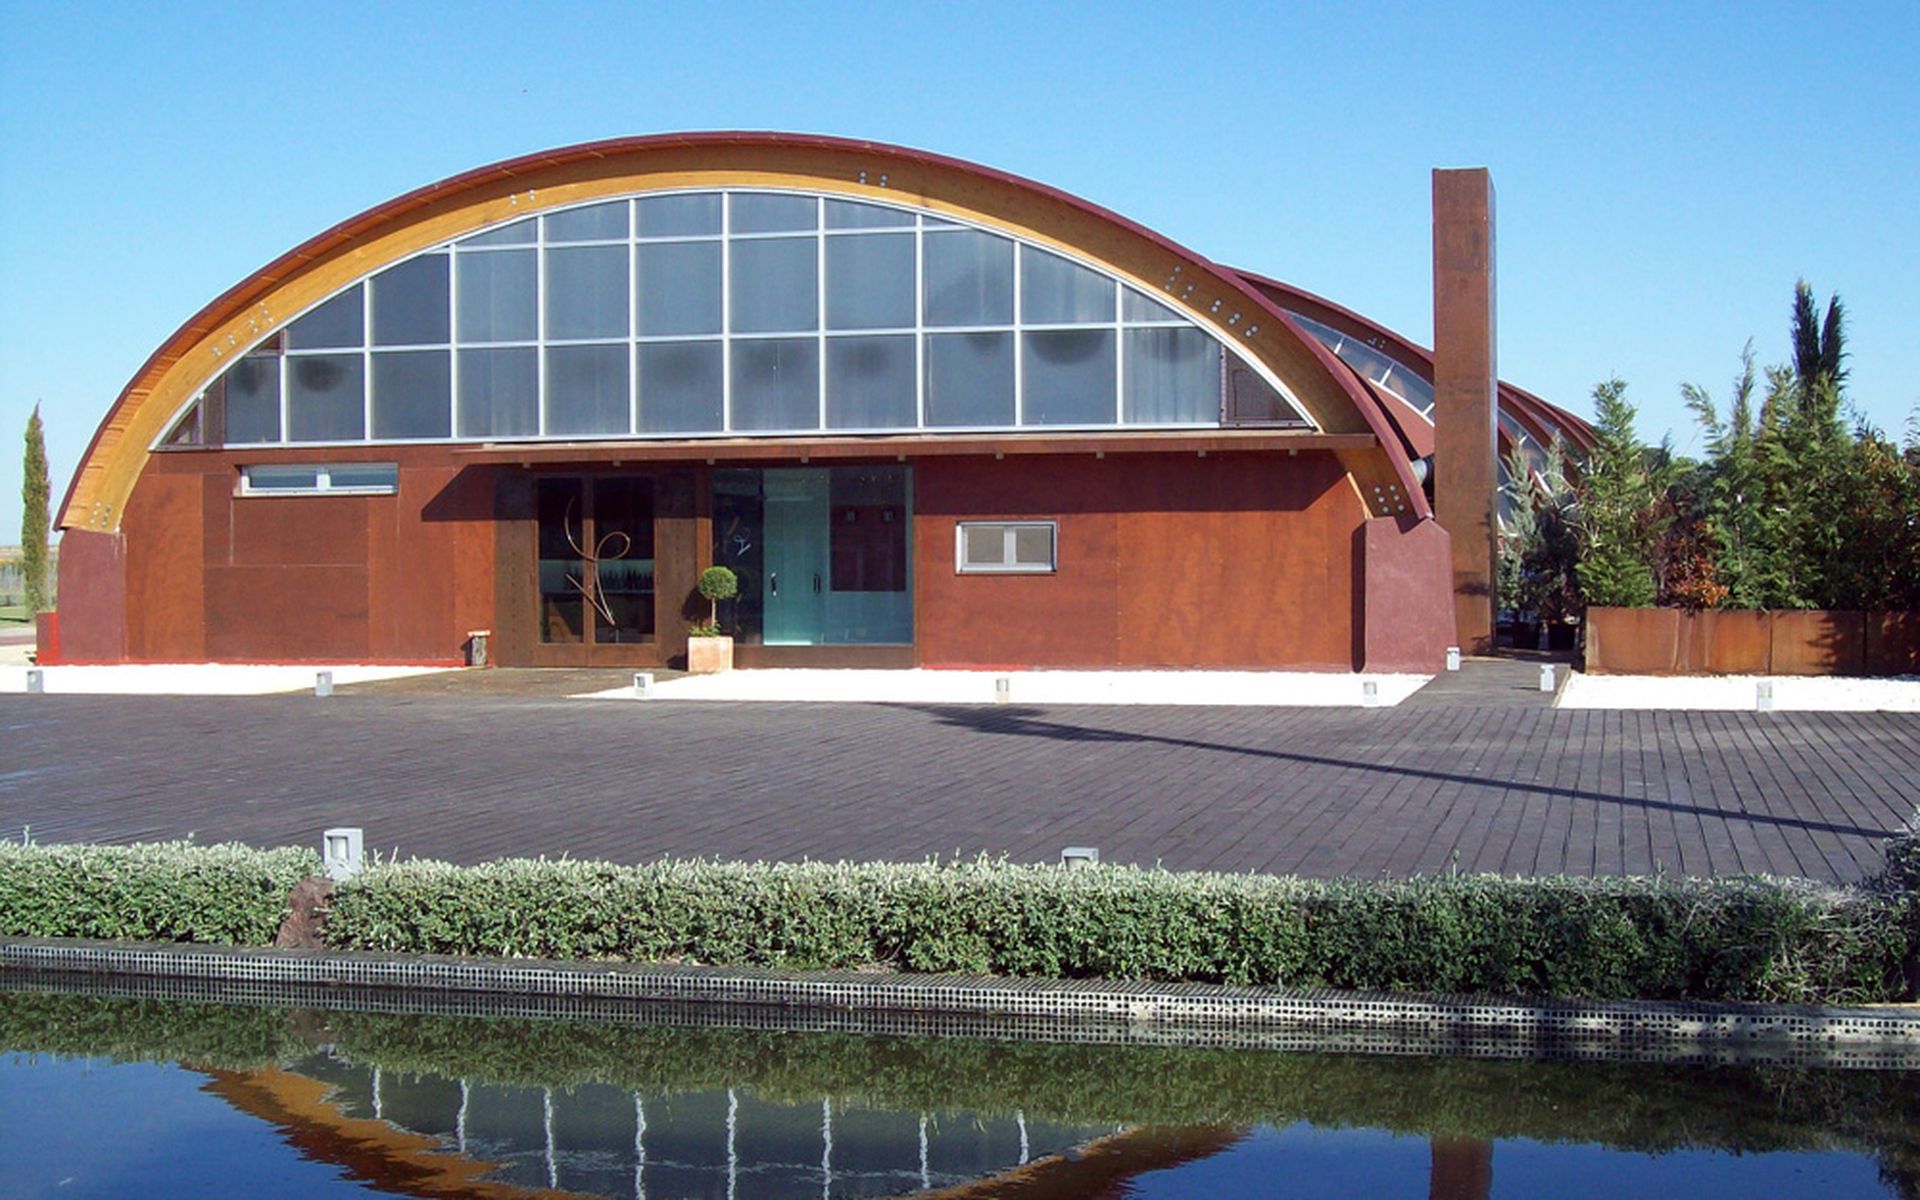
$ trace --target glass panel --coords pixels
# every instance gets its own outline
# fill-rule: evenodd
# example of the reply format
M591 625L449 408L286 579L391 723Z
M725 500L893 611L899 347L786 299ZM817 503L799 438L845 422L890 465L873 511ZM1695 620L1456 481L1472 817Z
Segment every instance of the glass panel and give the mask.
M808 238L738 242L731 246L731 328L733 332L796 332L817 329L816 240Z
M908 467L832 467L829 486L829 575L824 617L824 641L842 644L903 644L912 642L910 485Z
M413 258L375 275L371 282L373 337L375 346L444 344L449 341L448 256L442 253Z
M1110 330L1027 332L1023 337L1024 408L1023 425L1112 425L1115 420L1115 337Z
M636 210L637 230L639 237L662 237L716 235L721 232L721 196L717 193L692 193L639 198Z
M1030 324L1056 324L1113 322L1115 310L1115 283L1110 279L1065 258L1030 246L1023 246L1021 264L1022 322Z
M654 595L653 502L651 481L643 479L601 479L594 482L592 550L594 641L600 644L647 642L654 640Z
M583 485L578 479L549 479L537 481L537 497L539 560L538 582L539 602L539 640L544 643L578 643L583 640L585 625L582 564L579 549L584 538Z
M927 339L926 423L930 426L1012 426L1015 422L1015 387L1014 342L1012 333L930 334Z
M722 344L717 341L647 344L639 346L639 429L643 432L720 432L723 428L723 369Z
M1124 339L1125 420L1130 423L1214 423L1219 420L1221 389L1221 348L1218 342L1199 328L1189 326L1125 331Z
M713 563L731 568L738 578L739 592L735 599L718 604L718 618L722 629L743 642L758 643L762 634L765 590L765 562L764 509L761 488L762 471L755 469L718 469L712 472Z
M363 344L362 287L357 285L327 301L289 325L287 331L288 346L292 349L315 349L356 347Z
M457 261L458 337L463 342L533 341L537 336L536 281L537 261L532 249L460 256Z
M970 230L960 230L924 237L925 320L928 325L1008 325L1013 321L1013 242L1005 238Z
M1049 525L1017 525L1012 528L1013 538L1013 562L1019 565L1052 567L1054 563L1054 553L1053 549L1054 529Z
M252 466L245 468L246 489L251 492L287 491L292 492L313 492L319 489L319 468L315 466Z
M545 298L547 338L561 340L626 336L628 332L628 251L625 246L547 249Z
M361 354L291 356L287 360L289 382L287 430L288 441L330 441L361 440L365 437L364 370Z
M641 336L717 334L722 330L721 244L717 242L665 243L639 245L637 283L638 331Z
M772 194L738 193L731 196L731 232L736 233L811 231L818 227L817 203L814 197Z
M914 224L914 213L878 205L842 200L829 199L824 202L826 229L848 229L910 227Z
M161 444L169 446L196 446L204 444L201 402L195 401L176 422Z
M245 357L227 371L221 381L225 395L226 442L242 444L280 441L281 436L280 359L276 354Z
M1129 322L1185 322L1185 318L1165 305L1132 288L1122 286L1122 308L1123 320Z
M628 346L614 345L566 346L548 348L546 363L546 433L550 435L608 434L629 432Z
M832 428L910 429L917 425L915 389L915 347L912 335L895 336L828 338L827 343L827 425Z
M451 371L450 352L442 350L375 353L373 357L373 436L377 439L444 438L451 435Z
M818 351L815 339L743 340L732 344L732 429L745 431L808 430L818 429Z
M458 428L461 437L537 436L538 432L538 351L532 347L503 349L459 350Z
M466 237L456 244L462 247L478 247L532 244L536 239L535 218L526 218L498 228Z
M911 235L877 235L828 239L826 245L826 284L827 328L835 329L912 328L915 323L914 239Z
M623 240L628 237L628 203L623 200L566 210L550 214L544 218L546 239L550 242L565 242Z
M1005 563L1006 531L1004 526L970 524L962 527L964 542L964 557L967 565L996 565Z
M397 464L388 463L384 464L335 464L328 466L329 487L334 490L349 489L379 489L389 491L397 490Z
M1237 362L1230 365L1228 372L1230 420L1243 423L1300 425L1307 424L1284 397L1260 375L1243 364Z

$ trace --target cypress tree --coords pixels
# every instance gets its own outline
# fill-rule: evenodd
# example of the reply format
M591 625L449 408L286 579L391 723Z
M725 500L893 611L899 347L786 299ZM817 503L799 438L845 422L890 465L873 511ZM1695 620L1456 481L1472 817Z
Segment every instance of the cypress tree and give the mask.
M1645 449L1634 430L1635 409L1625 398L1626 383L1616 378L1599 385L1594 389L1596 442L1581 489L1579 524L1581 553L1576 575L1586 603L1595 606L1643 607L1653 605L1657 593L1651 564L1650 511L1655 493L1647 471Z
M25 601L29 615L47 608L49 599L48 580L49 482L42 421L37 403L26 426L25 441L22 528L21 532Z

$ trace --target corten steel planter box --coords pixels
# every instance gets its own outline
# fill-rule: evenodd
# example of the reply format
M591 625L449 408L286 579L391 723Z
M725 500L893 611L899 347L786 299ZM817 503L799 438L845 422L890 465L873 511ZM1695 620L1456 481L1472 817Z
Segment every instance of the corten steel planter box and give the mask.
M1736 674L1820 676L1920 674L1920 613L1869 613L1833 610L1709 610L1693 613L1672 609L1595 608L1587 610L1586 671L1595 674Z
M729 637L690 637L688 641L687 666L689 674L710 674L731 670L733 665L733 639Z

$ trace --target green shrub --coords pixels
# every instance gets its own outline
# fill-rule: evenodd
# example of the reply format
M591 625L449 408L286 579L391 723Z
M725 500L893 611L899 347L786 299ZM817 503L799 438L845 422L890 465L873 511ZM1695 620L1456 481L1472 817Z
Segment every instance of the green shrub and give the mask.
M236 844L205 846L181 842L126 846L27 845L0 844L0 935L172 941L224 944L271 944L286 911L285 900L298 879L321 871L319 855L306 849L258 850Z
M396 952L830 968L882 965L909 971L1528 995L1848 1002L1893 999L1905 994L1900 965L1911 951L1913 902L1908 892L1834 887L1774 879L1682 880L1449 876L1386 881L1322 880L1171 872L1124 867L1072 872L982 859L948 865L656 863L635 867L573 861L503 861L469 869L418 861L379 867L343 885L332 905L327 936L339 946Z

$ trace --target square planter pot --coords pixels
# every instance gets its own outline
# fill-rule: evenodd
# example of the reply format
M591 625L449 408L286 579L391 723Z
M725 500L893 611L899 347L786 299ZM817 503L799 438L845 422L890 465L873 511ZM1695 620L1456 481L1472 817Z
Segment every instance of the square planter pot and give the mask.
M692 637L688 638L687 669L690 674L709 674L732 670L733 640L730 636L715 637Z

